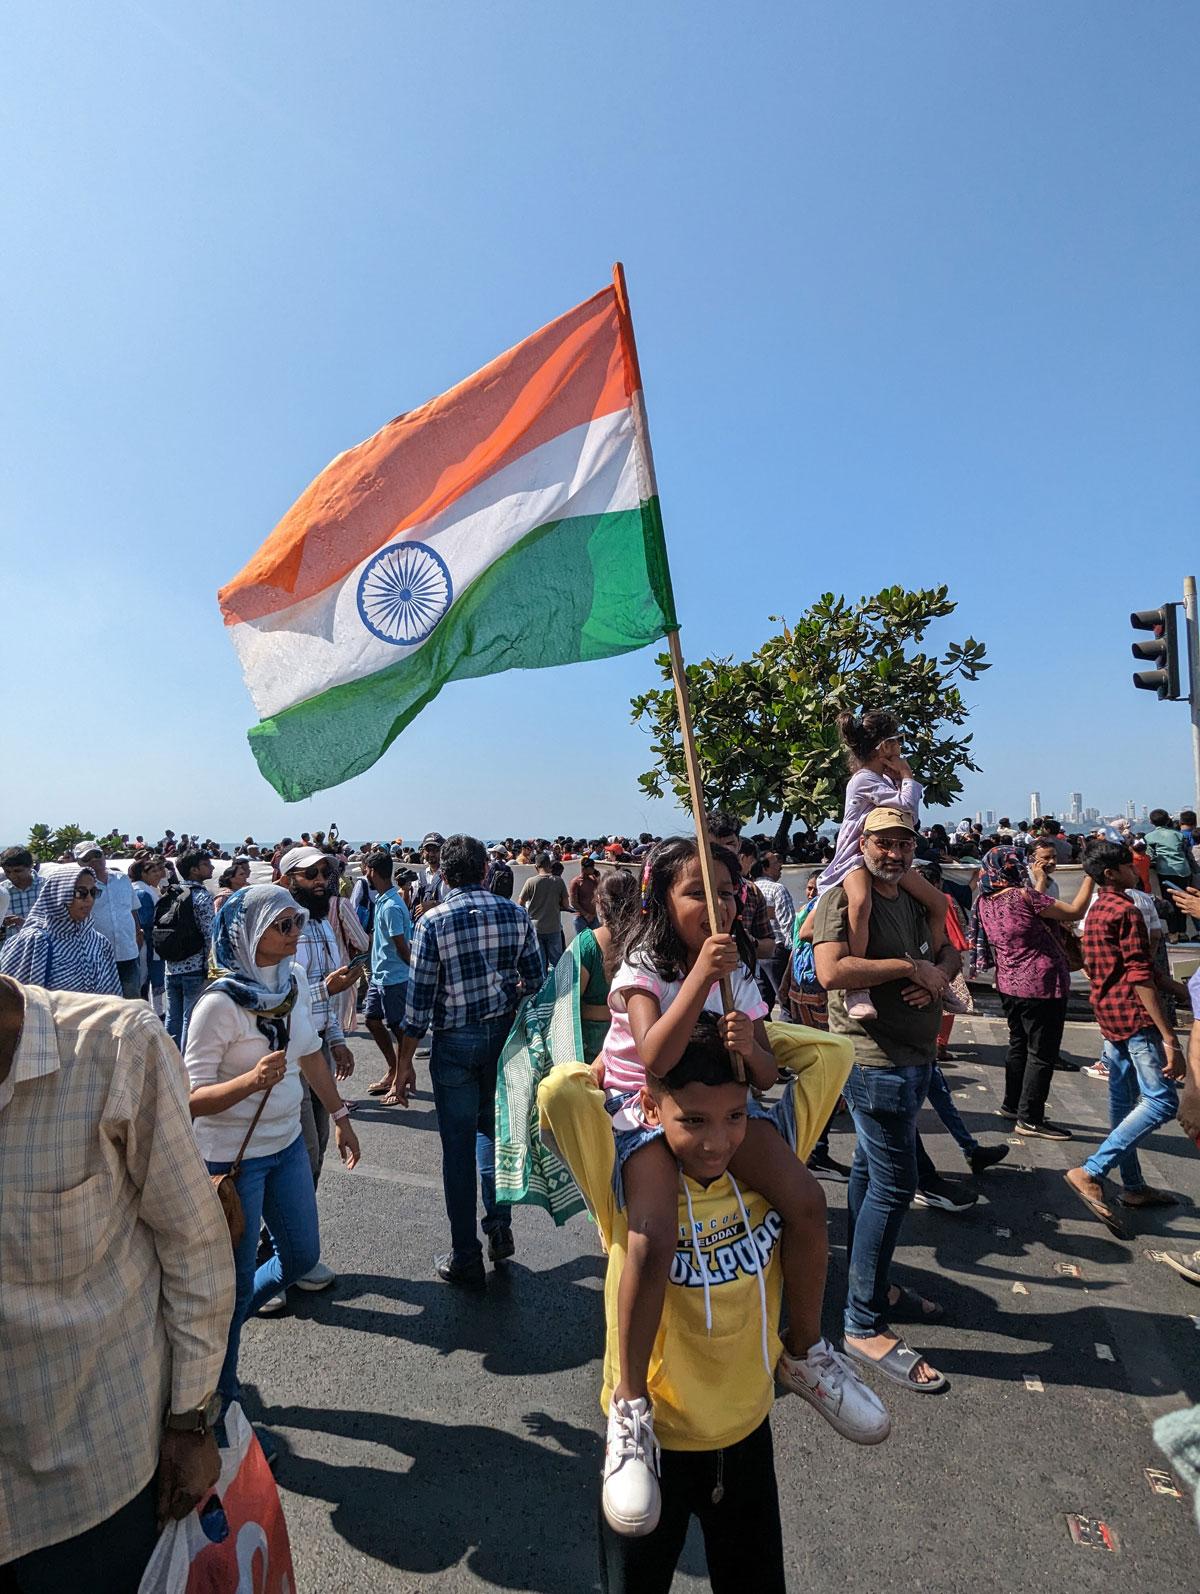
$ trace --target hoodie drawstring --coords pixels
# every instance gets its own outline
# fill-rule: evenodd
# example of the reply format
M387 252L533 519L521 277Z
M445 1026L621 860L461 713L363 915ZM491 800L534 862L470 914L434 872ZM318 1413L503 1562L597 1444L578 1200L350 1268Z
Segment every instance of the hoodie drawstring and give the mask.
M712 1331L711 1290L708 1274L700 1254L693 1209L692 1201L686 1178L681 1171L680 1176L685 1195L695 1263L700 1273L704 1292L706 1329L710 1337Z
M774 1377L774 1371L769 1358L766 1295L761 1259L757 1243L752 1232L749 1217L737 1182L730 1173L728 1174L735 1193L748 1240L753 1250L760 1305L761 1346L764 1366L769 1377Z

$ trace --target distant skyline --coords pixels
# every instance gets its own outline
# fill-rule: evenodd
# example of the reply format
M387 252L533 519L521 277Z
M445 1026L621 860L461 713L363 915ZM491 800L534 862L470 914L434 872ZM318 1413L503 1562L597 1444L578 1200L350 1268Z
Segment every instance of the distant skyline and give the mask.
M255 717L214 599L326 462L604 285L618 257L628 272L685 655L744 657L820 594L948 584L959 609L932 639L982 638L993 666L968 692L978 763L951 815L992 807L1018 818L1034 787L1058 810L1072 789L1103 810L1193 802L1187 711L1132 689L1128 611L1179 597L1185 574L1199 574L1200 219L1194 191L1200 134L1200 9L1088 0L1038 7L929 1L721 6L419 4L130 0L9 7L0 75L8 145L0 174L4 607L5 778L0 783L0 843L36 822L278 835L338 822L348 836L446 831L668 831L681 819L639 795L650 739L629 721L629 698L659 681L651 650L602 663L449 686L369 773L308 803L284 806L257 773L244 736Z

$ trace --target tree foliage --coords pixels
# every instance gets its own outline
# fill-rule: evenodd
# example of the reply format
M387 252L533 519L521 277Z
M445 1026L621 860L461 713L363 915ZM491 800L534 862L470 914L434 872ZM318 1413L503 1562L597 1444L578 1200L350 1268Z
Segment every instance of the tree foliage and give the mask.
M730 809L745 819L781 815L780 838L785 838L794 818L811 828L840 814L849 773L837 728L837 716L845 710L888 709L900 719L906 755L933 805L946 806L962 791L959 770L974 770L970 734L955 734L969 713L959 688L987 669L984 644L972 638L949 644L940 658L921 647L929 626L956 610L946 587L910 591L894 585L853 602L827 592L791 625L772 615L781 629L740 664L726 656L687 666L687 676L706 804ZM638 778L645 794L659 798L669 789L691 808L675 696L670 683L631 699L633 719L648 726L658 764ZM655 659L668 683L671 677L669 655Z
M27 844L35 859L40 862L53 862L72 849L81 840L94 838L93 832L84 830L72 822L55 828L40 822L32 826L29 833Z

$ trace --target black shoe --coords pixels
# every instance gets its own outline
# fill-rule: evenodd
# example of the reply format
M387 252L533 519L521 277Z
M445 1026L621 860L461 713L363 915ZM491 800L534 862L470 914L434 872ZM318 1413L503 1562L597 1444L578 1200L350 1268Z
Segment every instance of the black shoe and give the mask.
M1072 1132L1063 1127L1047 1121L1037 1124L1031 1124L1018 1120L1016 1127L1016 1135L1028 1138L1041 1138L1053 1141L1069 1141L1073 1139Z
M848 1183L851 1168L838 1162L827 1153L813 1151L808 1160L807 1167L816 1177L839 1183Z
M1060 1058L1054 1065L1056 1071L1071 1073L1077 1073L1081 1071L1081 1065L1079 1063Z
M261 1448L268 1467L274 1470L279 1458L278 1444L269 1430L257 1424L252 1425L254 1434Z
M435 1271L443 1281L470 1289L484 1289L486 1285L486 1275L482 1260L466 1266L455 1262L452 1253L434 1257Z
M981 1147L969 1154L967 1159L973 1174L978 1175L1007 1158L1010 1149L1006 1144L997 1146Z
M999 1108L996 1109L998 1115L1008 1120L1015 1121L1019 1118L1019 1114L1017 1110L1008 1108L1007 1106L1002 1104Z
M488 1253L489 1259L494 1265L511 1259L515 1252L515 1246L512 1228L505 1227L492 1232L488 1236Z
M920 1207L933 1208L954 1213L962 1213L975 1204L978 1199L977 1193L940 1179L936 1183L918 1189L913 1196L913 1204Z

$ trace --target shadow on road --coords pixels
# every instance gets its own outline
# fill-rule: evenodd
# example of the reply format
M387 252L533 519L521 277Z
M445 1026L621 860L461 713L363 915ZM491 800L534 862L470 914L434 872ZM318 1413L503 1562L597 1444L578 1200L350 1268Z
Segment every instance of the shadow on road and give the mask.
M586 1365L604 1342L603 1293L588 1282L604 1279L604 1258L585 1254L546 1270L530 1269L517 1261L490 1272L487 1290L478 1294L460 1290L433 1277L412 1279L376 1274L342 1273L334 1293L306 1299L293 1291L293 1310L298 1317L313 1317L338 1328L381 1335L433 1348L445 1356L464 1351L480 1355L484 1371L499 1376L524 1377ZM399 1302L418 1311L391 1311L384 1303Z
M599 1434L533 1411L524 1417L530 1438L482 1425L456 1425L366 1411L267 1406L260 1411L279 1443L278 1477L287 1489L331 1503L333 1528L353 1550L407 1572L433 1575L464 1562L475 1576L495 1586L547 1594L585 1594L597 1586L594 1525L601 1446ZM288 1429L309 1431L385 1446L410 1463L404 1469L314 1460L297 1455L288 1444Z

